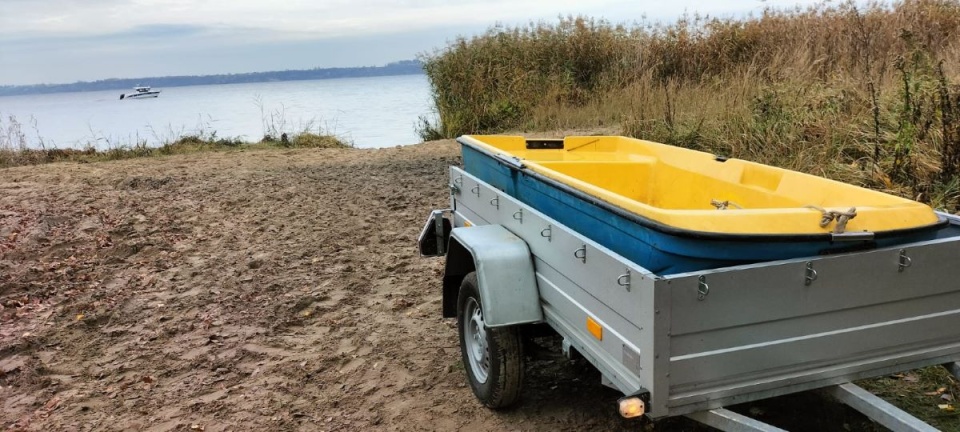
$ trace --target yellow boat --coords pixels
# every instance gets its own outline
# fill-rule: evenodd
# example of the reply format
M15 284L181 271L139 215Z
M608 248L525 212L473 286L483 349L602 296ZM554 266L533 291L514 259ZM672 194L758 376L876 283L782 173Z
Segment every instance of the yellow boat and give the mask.
M464 169L575 229L597 225L609 226L603 229L587 229L595 240L612 248L647 256L650 248L678 256L715 261L721 265L862 249L930 238L947 222L928 206L914 201L798 172L638 139L612 136L574 136L559 140L528 140L518 136L462 136ZM701 269L715 264L673 265L669 259L665 269ZM641 245L616 247L625 235L639 241ZM742 251L708 250L740 244ZM692 240L698 244L678 244Z

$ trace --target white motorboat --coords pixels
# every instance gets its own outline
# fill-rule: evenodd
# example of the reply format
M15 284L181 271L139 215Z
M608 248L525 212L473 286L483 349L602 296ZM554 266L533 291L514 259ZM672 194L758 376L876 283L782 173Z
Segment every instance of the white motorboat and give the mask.
M134 88L134 92L126 94L121 94L120 99L136 99L155 98L159 96L162 90L152 90L150 86L138 86Z

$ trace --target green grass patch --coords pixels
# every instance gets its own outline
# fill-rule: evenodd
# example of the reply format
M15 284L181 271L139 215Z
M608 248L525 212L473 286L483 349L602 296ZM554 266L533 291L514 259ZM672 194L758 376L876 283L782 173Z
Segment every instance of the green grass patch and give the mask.
M203 135L187 135L157 146L151 146L144 141L131 145L115 145L106 149L98 149L91 146L85 149L31 148L23 134L9 133L20 130L19 122L11 116L5 123L0 123L0 130L7 132L0 135L0 168L4 168L58 162L72 162L85 163L147 157L243 149L298 148L351 148L353 145L335 136L305 131L293 134L281 133L277 138L267 135L259 142L249 142L237 139L218 138L215 133Z
M128 146L119 146L104 150L90 148L81 150L73 149L40 149L18 148L0 148L0 168L58 162L75 162L84 163L181 154L242 149L297 148L349 148L353 146L333 136L308 133L301 133L286 141L266 139L256 143L227 139L212 139L195 136L186 136L159 146L150 146L143 144Z

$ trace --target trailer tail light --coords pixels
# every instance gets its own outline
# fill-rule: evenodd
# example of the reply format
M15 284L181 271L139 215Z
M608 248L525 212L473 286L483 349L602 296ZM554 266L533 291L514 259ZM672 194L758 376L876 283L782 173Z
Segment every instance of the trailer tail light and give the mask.
M645 411L645 403L639 396L628 396L630 397L625 397L618 400L619 410L620 415L625 418L635 418L644 415Z

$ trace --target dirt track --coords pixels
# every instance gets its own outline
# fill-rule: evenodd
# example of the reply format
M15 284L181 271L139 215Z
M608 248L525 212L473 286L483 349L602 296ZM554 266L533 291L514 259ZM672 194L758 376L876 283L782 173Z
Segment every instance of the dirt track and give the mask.
M620 420L613 406L618 394L601 386L598 373L581 364L572 365L546 350L530 360L521 407L503 413L481 408L465 384L454 322L440 318L439 274L442 260L418 258L414 241L428 210L447 206L445 168L458 162L458 149L449 141L394 149L263 151L201 154L94 164L57 164L0 171L0 391L0 429L27 430L456 430L599 430L638 429L640 423ZM692 430L693 424L682 420L656 424L657 430ZM774 405L753 414L778 410Z

